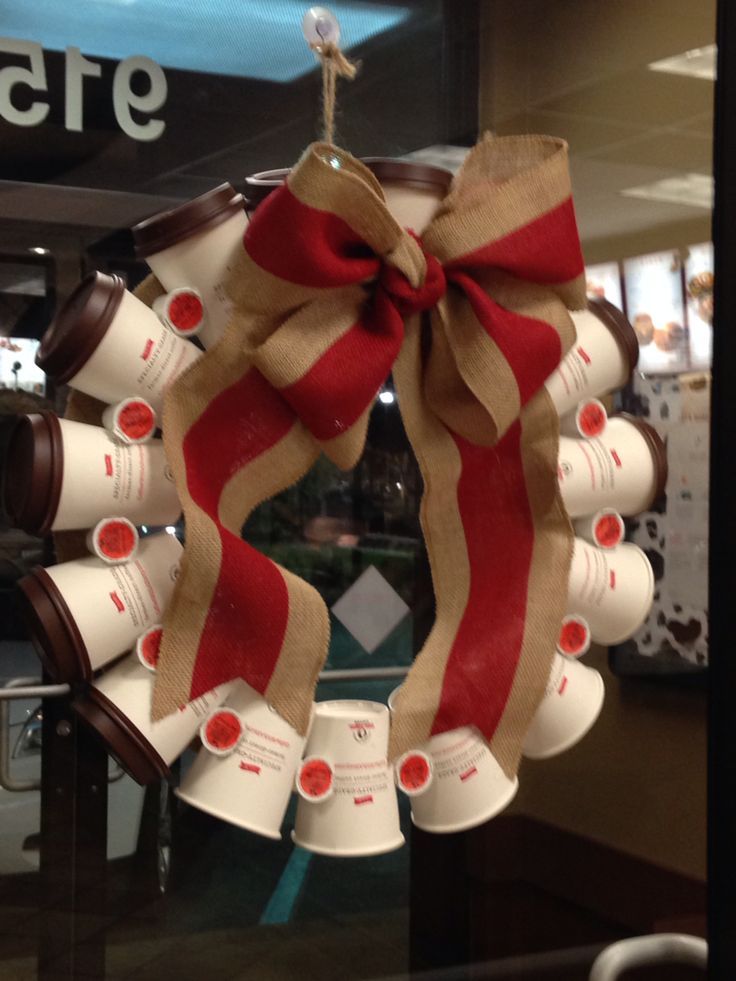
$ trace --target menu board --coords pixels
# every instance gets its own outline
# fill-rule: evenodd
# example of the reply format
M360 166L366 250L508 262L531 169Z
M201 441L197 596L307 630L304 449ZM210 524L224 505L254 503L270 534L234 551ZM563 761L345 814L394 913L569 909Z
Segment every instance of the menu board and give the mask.
M623 309L623 301L619 263L613 261L587 266L585 267L586 283L586 292L589 298L605 299L620 309Z
M0 389L20 389L42 395L44 394L45 380L45 373L35 365L35 358L40 341L26 338L16 338L0 337Z
M689 247L688 256L685 262L685 274L687 301L687 312L691 365L695 369L710 368L712 357L712 339L714 266L713 243L704 243Z
M689 366L689 355L682 284L681 261L678 251L667 251L630 258L624 261L624 279L627 314L636 332L640 348L639 371L645 374L671 374L686 371Z

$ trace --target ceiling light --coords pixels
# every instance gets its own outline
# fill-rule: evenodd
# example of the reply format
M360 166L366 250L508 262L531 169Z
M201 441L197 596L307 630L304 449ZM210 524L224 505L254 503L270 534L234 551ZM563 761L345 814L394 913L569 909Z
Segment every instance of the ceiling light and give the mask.
M29 251L37 255L49 255L49 250L44 247L29 247Z
M688 173L625 189L619 192L623 196L665 203L677 204L711 210L713 198L713 178L709 175L697 173Z
M717 47L714 43L706 46L691 49L680 54L656 61L649 64L648 68L654 71L714 81L716 77L716 61Z

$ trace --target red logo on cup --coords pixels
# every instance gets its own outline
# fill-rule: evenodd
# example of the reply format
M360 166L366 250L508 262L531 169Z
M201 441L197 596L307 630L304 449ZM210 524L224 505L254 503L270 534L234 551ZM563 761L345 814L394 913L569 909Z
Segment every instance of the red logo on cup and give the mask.
M373 801L373 795L368 795L363 797L358 798L354 798L354 805L362 805L374 802Z
M151 433L155 427L155 416L153 411L147 403L142 401L130 400L118 413L118 426L122 433L131 439L136 440L143 439Z
M622 467L622 463L615 449L611 449L611 454L613 459L615 463L618 468Z
M562 624L557 645L560 653L569 656L579 656L585 653L590 643L590 634L588 626L580 617L566 617Z
M477 767L473 766L472 768L460 775L460 779L462 783L478 773Z
M577 352L586 365L589 365L591 362L591 358L582 346L577 347Z
M106 476L113 476L113 469L112 458L110 454L105 454L104 458L105 466Z
M558 687L557 692L560 696L563 694L566 688L568 683L568 679L566 675L563 675L562 679Z
M149 338L146 342L143 351L141 355L141 359L147 360L149 356L154 345L154 340Z
M606 413L603 407L596 401L589 401L582 406L578 414L578 423L581 433L585 436L590 438L598 436L602 433L606 425L607 419Z
M609 573L609 585L611 590L615 590L616 586L616 573L614 569L611 569Z
M198 296L192 292L181 291L170 301L168 312L169 320L175 329L183 334L194 330L200 325L203 315L203 305Z
M118 595L116 591L113 591L108 594L119 612L124 612L125 606L123 602Z
M145 634L140 642L140 653L141 657L146 664L152 668L157 668L160 652L160 646L163 632L162 628L158 627L150 630Z
M242 724L236 713L223 709L213 714L206 722L202 734L203 741L208 749L218 753L226 753L235 748L242 735Z
M111 520L104 523L97 533L97 544L100 551L106 557L110 559L124 559L130 556L136 547L136 532L127 522L116 520Z
M260 767L254 764L248 763L242 760L239 765L239 769L244 771L251 772L257 775L259 775L261 771Z
M323 759L312 759L305 761L301 768L298 777L300 790L305 797L316 799L321 798L328 794L332 787L333 776L331 766Z
M425 786L429 779L431 774L430 766L425 756L418 754L410 754L405 757L401 763L399 769L399 782L402 789L412 791L418 790Z
M594 529L594 537L597 544L602 547L609 548L613 548L621 542L623 533L622 522L620 518L617 514L604 514L596 521Z

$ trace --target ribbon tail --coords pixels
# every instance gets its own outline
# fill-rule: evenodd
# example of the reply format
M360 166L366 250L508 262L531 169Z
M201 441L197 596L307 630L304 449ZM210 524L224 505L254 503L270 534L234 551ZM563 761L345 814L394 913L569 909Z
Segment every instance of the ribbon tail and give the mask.
M394 372L405 424L425 480L422 517L436 597L436 621L409 674L392 719L391 757L395 757L438 733L473 724L483 734L507 776L513 776L518 766L523 739L545 690L565 603L572 544L571 528L560 498L556 475L558 434L555 409L544 392L532 399L495 447L476 445L445 425L432 410L423 392L419 331L408 334Z
M299 732L306 733L318 672L328 653L329 619L323 602L313 587L286 571L241 538L242 523L257 505L298 480L314 461L320 449L288 404L252 364L252 353L241 344L247 326L234 317L218 344L186 370L168 391L164 407L164 443L186 516L187 542L173 597L164 615L164 631L153 697L152 718L159 719L215 687L239 678L266 697Z

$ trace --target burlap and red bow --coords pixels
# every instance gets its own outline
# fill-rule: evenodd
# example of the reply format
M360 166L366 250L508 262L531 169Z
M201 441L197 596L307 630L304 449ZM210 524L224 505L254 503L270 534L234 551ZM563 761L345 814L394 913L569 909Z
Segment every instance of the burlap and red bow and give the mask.
M371 406L392 370L401 413L424 479L422 518L436 598L436 622L399 696L392 724L391 757L439 732L474 723L508 774L516 772L522 739L545 689L565 604L573 536L557 485L558 419L542 385L575 339L569 311L585 305L583 266L571 196L565 142L546 137L486 138L475 147L421 239L398 225L386 207L380 185L363 164L327 143L310 146L284 184L258 208L245 234L243 254L228 286L236 311L223 339L177 381L166 396L164 440L186 515L187 539L182 569L167 616L154 696L154 718L162 717L216 684L241 676L299 731L306 731L315 684L329 644L328 612L315 589L241 540L240 530L251 509L297 480L322 451L343 469L355 465L361 455Z

